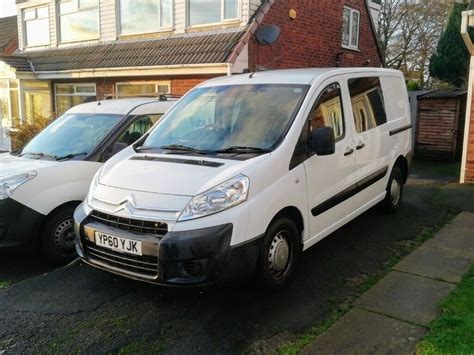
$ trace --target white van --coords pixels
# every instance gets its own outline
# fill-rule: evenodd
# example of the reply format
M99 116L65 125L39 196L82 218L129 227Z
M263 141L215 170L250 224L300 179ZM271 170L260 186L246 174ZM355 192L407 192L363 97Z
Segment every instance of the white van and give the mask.
M150 98L109 100L78 105L72 108L52 123L35 137L23 148L17 152L0 154L0 248L11 247L22 247L39 248L51 262L65 262L75 256L73 225L73 212L79 203L84 200L93 177L104 161L140 138L176 101Z
M75 211L76 248L81 258L93 266L134 279L167 285L203 285L229 277L255 273L263 284L273 288L283 286L294 272L300 253L373 206L380 203L390 212L399 208L411 160L410 112L404 78L399 71L373 68L336 68L332 69L302 69L259 72L210 80L193 89L174 106L141 142L122 151L106 163L95 176L86 199Z

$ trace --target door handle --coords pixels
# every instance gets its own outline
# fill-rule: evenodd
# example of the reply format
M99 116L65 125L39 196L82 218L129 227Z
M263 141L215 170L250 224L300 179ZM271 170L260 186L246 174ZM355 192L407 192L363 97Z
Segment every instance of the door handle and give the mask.
M344 152L344 156L348 156L354 153L354 149L352 148L347 148L345 154Z
M365 143L362 142L360 143L356 146L356 150L359 150L364 148L365 147Z

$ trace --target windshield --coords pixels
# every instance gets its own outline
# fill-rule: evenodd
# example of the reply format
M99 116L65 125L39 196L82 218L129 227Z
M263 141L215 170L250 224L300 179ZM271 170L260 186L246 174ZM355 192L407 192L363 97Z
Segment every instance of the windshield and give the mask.
M66 113L57 119L31 140L21 151L19 155L51 156L49 157L58 158L87 154L104 139L107 134L121 121L124 115L104 114L70 114Z
M280 84L262 84L258 85L236 85L198 88L181 100L150 134L140 149L176 149L205 152L209 154L227 153L237 149L268 151L273 149L281 142L289 128L308 89L306 85Z

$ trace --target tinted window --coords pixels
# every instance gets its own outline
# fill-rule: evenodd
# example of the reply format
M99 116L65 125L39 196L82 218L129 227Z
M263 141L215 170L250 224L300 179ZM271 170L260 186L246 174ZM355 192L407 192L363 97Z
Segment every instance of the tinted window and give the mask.
M320 96L309 118L310 130L311 131L316 128L325 127L333 127L336 139L343 137L344 133L344 124L341 101L341 91L338 84L333 84L326 88Z
M150 129L153 124L152 120L147 116L142 116L133 122L121 136L117 141L129 145L136 141L144 134Z
M364 78L358 78L349 80L348 85L351 98L356 129L360 133L366 131L381 125L387 122L382 86L378 77L368 77Z
M341 90L339 84L332 84L323 90L315 104L310 114L297 143L290 165L290 169L302 163L312 155L308 148L308 140L310 135L313 130L322 127L333 127L336 139L337 140L343 139L345 132L345 125L342 108Z

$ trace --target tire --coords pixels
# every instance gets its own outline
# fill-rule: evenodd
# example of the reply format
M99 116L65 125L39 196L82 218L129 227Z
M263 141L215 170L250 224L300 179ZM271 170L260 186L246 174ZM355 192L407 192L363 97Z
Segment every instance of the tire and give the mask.
M288 284L292 277L299 260L301 249L299 233L295 223L290 219L285 217L279 219L272 223L265 234L264 240L261 247L257 267L257 280L260 286L266 289L273 290L282 289Z
M386 213L393 213L397 212L401 204L403 195L403 191L404 183L403 174L401 170L397 165L393 169L388 182L386 190L386 195L385 199L381 203L382 210Z
M41 237L41 254L47 261L53 264L64 264L73 260L77 256L74 244L74 225L73 214L75 209L74 206L68 206L54 213L47 221L44 226Z

